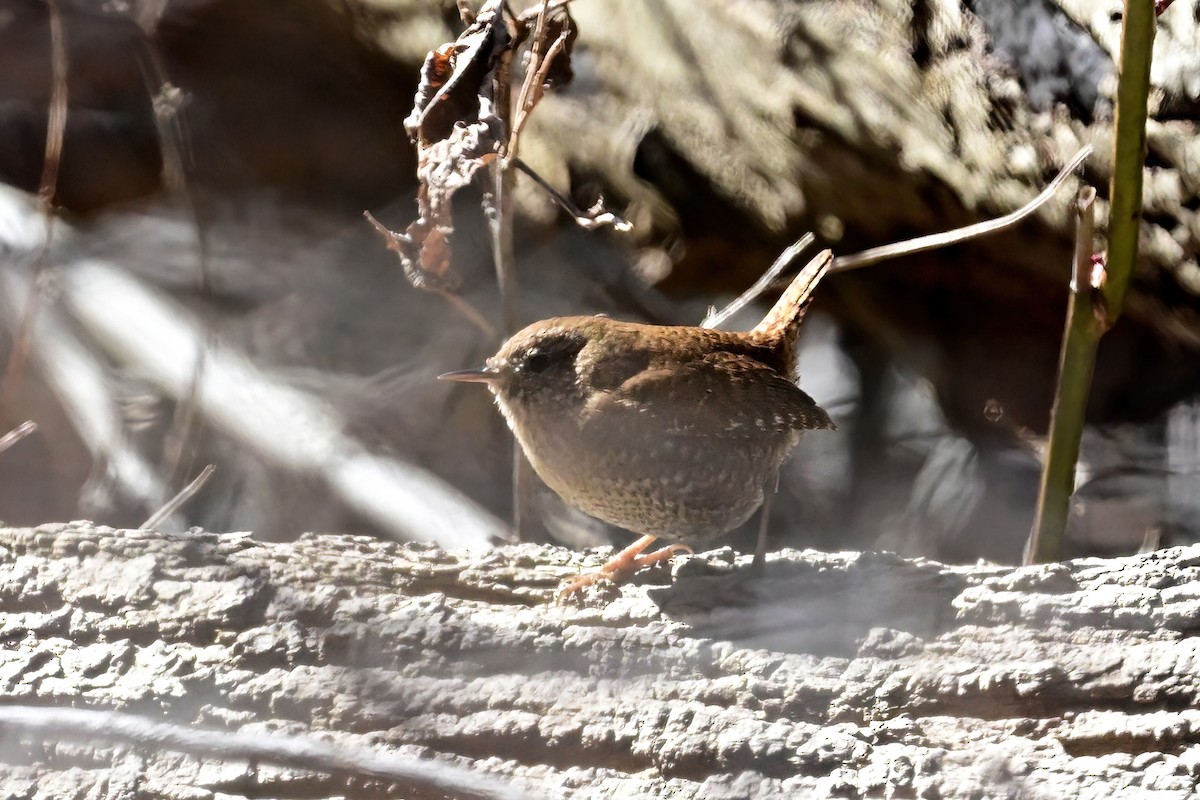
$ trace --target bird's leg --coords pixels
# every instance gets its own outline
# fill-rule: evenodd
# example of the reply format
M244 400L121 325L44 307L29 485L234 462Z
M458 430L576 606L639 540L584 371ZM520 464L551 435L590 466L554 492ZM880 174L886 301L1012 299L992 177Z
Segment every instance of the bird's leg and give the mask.
M762 575L765 570L765 560L768 544L768 534L770 513L773 497L777 493L779 484L779 474L777 470L772 478L768 478L767 485L770 491L764 491L764 497L760 512L759 528L755 551L751 567L753 574Z
M643 551L653 543L657 537L652 535L645 535L624 549L596 571L586 573L564 585L558 593L557 600L560 602L581 590L600 581L610 581L614 583L620 583L641 569L668 560L677 554L694 552L689 546L681 544L671 544L643 556Z

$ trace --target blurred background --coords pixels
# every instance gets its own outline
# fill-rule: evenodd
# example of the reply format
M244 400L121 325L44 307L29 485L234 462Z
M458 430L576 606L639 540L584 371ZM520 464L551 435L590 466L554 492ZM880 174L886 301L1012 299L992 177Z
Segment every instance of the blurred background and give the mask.
M484 390L435 382L437 373L481 364L500 342L445 298L413 287L362 211L399 231L416 216L416 156L404 128L425 54L462 32L457 6L433 0L57 0L66 59L66 133L49 222L37 205L55 77L49 6L44 0L0 0L0 434L32 419L39 431L0 454L0 520L17 526L77 518L137 527L210 463L216 475L161 526L250 531L275 540L323 530L474 546L503 536L512 514L511 439ZM532 181L518 178L516 228L519 323L572 312L690 325L749 286L790 242L809 230L839 255L996 216L1026 203L1084 143L1097 149L1080 176L1106 196L1121 5L1018 0L953 3L750 0L575 0L574 81L543 99L522 140L521 157L584 209L600 199L634 223L631 233L580 230ZM802 386L836 418L839 431L809 434L784 472L770 522L775 546L889 550L953 561L1018 561L1031 520L1067 295L1074 180L1029 222L990 238L831 277L821 286L803 336ZM1161 16L1155 52L1142 258L1122 320L1101 345L1068 547L1070 555L1123 553L1197 539L1200 532L1200 135L1200 3L1177 2ZM466 189L456 198L453 273L458 295L498 332L502 316L478 190ZM537 489L527 536L576 546L628 540ZM761 307L730 325L752 327ZM754 531L729 539L746 550Z

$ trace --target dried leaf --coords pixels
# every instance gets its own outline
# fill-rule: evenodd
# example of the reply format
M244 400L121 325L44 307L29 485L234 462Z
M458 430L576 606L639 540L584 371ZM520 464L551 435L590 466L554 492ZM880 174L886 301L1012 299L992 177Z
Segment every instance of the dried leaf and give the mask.
M545 28L543 36L545 42L556 43L562 38L561 48L549 62L543 76L543 87L547 89L560 88L570 83L574 77L572 62L573 47L578 35L578 27L569 11L569 7L564 5L555 10L559 12L548 15L544 24ZM545 46L540 41L537 45L540 52L546 52Z
M429 54L424 63L413 110L404 124L418 151L419 217L400 235L371 220L401 261L405 274L415 287L451 293L458 285L451 271L452 200L455 193L473 180L477 172L493 161L506 137L505 127L495 111L496 71L503 54L518 41L510 28L505 5L498 0L488 0L468 29L454 42L446 43Z
M406 129L419 148L448 137L455 123L477 118L481 99L494 97L493 81L495 68L501 54L515 46L513 35L505 18L504 3L491 0L481 10L474 23L461 34L455 42L443 44L428 55L423 66L414 108L405 122Z
M578 29L565 4L557 5L540 17L541 6L515 19L502 0L488 0L462 36L431 51L424 62L414 107L404 124L418 151L419 217L402 233L392 231L367 216L400 259L407 278L415 287L450 294L459 286L451 270L454 194L473 181L478 172L492 163L506 146L511 148L523 122L548 86L561 86L573 78L570 55ZM509 132L495 103L507 94L500 82L508 79L507 70L502 70L506 55L536 31L536 39L517 122ZM623 221L597 208L581 224L618 227Z

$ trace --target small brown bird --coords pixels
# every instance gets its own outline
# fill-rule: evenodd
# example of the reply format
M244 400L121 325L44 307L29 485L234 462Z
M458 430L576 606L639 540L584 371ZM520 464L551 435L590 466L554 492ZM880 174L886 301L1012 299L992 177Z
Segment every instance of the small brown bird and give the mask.
M833 261L827 250L809 262L762 321L752 331L741 333L686 326L655 326L587 316L552 318L533 324L511 337L482 369L442 374L442 380L485 382L538 476L567 502L600 519L643 535L600 570L566 586L566 595L600 578L617 579L688 548L682 543L701 544L725 534L748 519L763 502L765 490L774 488L777 472L806 430L835 427L827 414L795 382L798 331L814 289ZM640 555L657 537L676 543L650 555Z

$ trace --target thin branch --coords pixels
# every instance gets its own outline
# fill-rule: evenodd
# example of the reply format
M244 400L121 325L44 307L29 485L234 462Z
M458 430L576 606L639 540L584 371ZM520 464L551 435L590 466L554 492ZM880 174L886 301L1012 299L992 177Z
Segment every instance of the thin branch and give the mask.
M609 227L619 232L627 232L633 229L631 223L603 207L600 201L593 208L586 211L579 209L570 198L558 191L530 166L518 157L510 161L520 171L532 179L574 219L575 223L585 230L594 230Z
M193 496L203 487L216 471L216 467L210 463L201 471L199 475L170 500L152 515L140 526L137 530L155 530L165 520L174 514Z
M2 453L23 439L37 431L38 425L32 421L27 421L20 424L19 426L0 437L0 453Z
M515 158L520 135L537 104L542 98L548 73L556 57L561 54L570 38L572 31L569 25L564 25L559 34L544 54L539 52L543 42L545 22L549 7L548 0L544 0L538 15L533 47L529 51L530 62L520 91L515 118L509 139L508 158Z
M194 225L198 274L202 293L210 293L212 285L210 247L207 223L201 214L196 197L188 182L185 161L189 138L183 112L187 104L187 95L170 81L156 42L151 38L146 46L144 58L138 58L144 83L152 102L153 114L162 157L162 180L167 191L181 198Z
M57 0L45 0L49 19L53 83L48 112L48 122L43 165L38 194L39 204L44 212L48 211L54 200L63 146L67 113L68 93L67 83L68 67L61 12Z
M298 769L387 780L401 784L410 794L446 796L476 800L533 800L534 795L504 782L501 778L455 766L358 747L339 745L309 737L275 734L259 734L199 729L155 721L131 714L85 709L11 705L0 707L0 724L8 735L18 733L56 741L64 739L91 743L118 744L185 753L193 757L240 761L265 762Z
M758 298L795 259L815 241L812 233L807 233L782 252L773 264L757 281L737 298L721 310L710 312L701 323L702 328L717 328L730 317Z
M496 330L480 312L459 295L435 286L427 285L422 288L444 298L457 311L480 330L488 338L496 338ZM392 231L380 222L368 211L364 211L363 216L384 239L389 249L397 253L402 253L401 242L408 238L403 234Z
M513 234L513 193L515 186L515 175L507 158L496 158L491 166L492 188L489 199L485 194L485 204L492 237L492 250L501 304L505 337L510 336L517 330L516 261ZM529 509L532 505L532 481L531 468L522 449L513 437L510 443L512 450L512 529L518 541L526 540L530 521ZM497 98L503 97L506 108L508 89L497 86ZM507 80L509 65L500 68L501 81ZM515 147L516 142L510 139L510 146ZM511 50L503 57L510 58Z
M551 0L547 5L548 12L552 12L561 8L565 8L571 4L574 0ZM537 10L527 9L518 15L518 19L525 22L541 13L541 5Z
M188 100L184 91L170 82L167 70L153 35L157 18L143 28L149 37L139 62L145 87L151 99L162 158L162 182L168 192L179 197L192 223L196 246L196 261L200 293L211 295L213 282L210 266L211 252L208 222L200 212L198 201L187 178L185 155L189 150L189 137L184 113ZM185 449L196 418L195 395L202 378L205 349L201 350L193 372L192 390L179 399L163 440L162 457L163 469L169 484L174 482L182 471Z
M430 287L430 291L442 297L457 311L479 330L487 339L494 339L498 336L496 329L479 311L460 295L438 287Z
M517 323L515 250L513 236L513 201L514 175L504 158L496 158L491 165L490 201L485 201L491 237L494 265L502 310L503 334L507 337L516 332Z
M505 156L512 158L516 156L520 133L524 123L524 118L535 103L529 105L529 98L538 64L539 49L544 35L549 0L542 0L535 17L535 28L531 46L528 55L529 62L518 94L517 109L517 121L509 130Z
M483 197L483 205L489 226L494 267L500 300L504 337L511 336L517 330L517 281L515 247L513 234L515 177L509 156L515 155L519 142L512 125L511 91L513 49L507 48L500 53L493 77L492 96L494 111L504 130L511 131L502 153L489 166L491 182ZM512 450L512 530L518 541L525 539L530 516L531 496L530 470L523 452L514 439L509 443ZM480 118L485 115L484 101L481 97Z
M42 169L37 197L45 228L45 238L35 257L37 268L31 291L20 313L20 321L13 336L13 343L4 372L4 384L10 391L21 383L30 350L32 330L43 299L44 284L41 278L48 265L48 251L53 238L55 216L52 212L62 154L68 106L68 62L60 7L57 0L46 0L50 34L52 87L47 116L47 128Z
M483 199L492 241L492 252L502 310L503 334L508 337L517 331L516 265L513 232L514 218L513 195L515 179L508 157L509 152L515 154L518 142L510 135L506 148L507 152L492 161L490 167L491 186ZM506 49L500 54L493 85L494 109L504 129L511 130L511 71L512 49ZM481 101L480 117L484 116L485 110Z
M940 248L1003 230L1014 226L1029 216L1048 201L1063 183L1093 152L1091 145L1087 145L1075 155L1037 197L1019 209L1001 217L949 231L918 237L907 241L880 246L853 254L835 258L830 272L839 272L862 267L900 256Z

